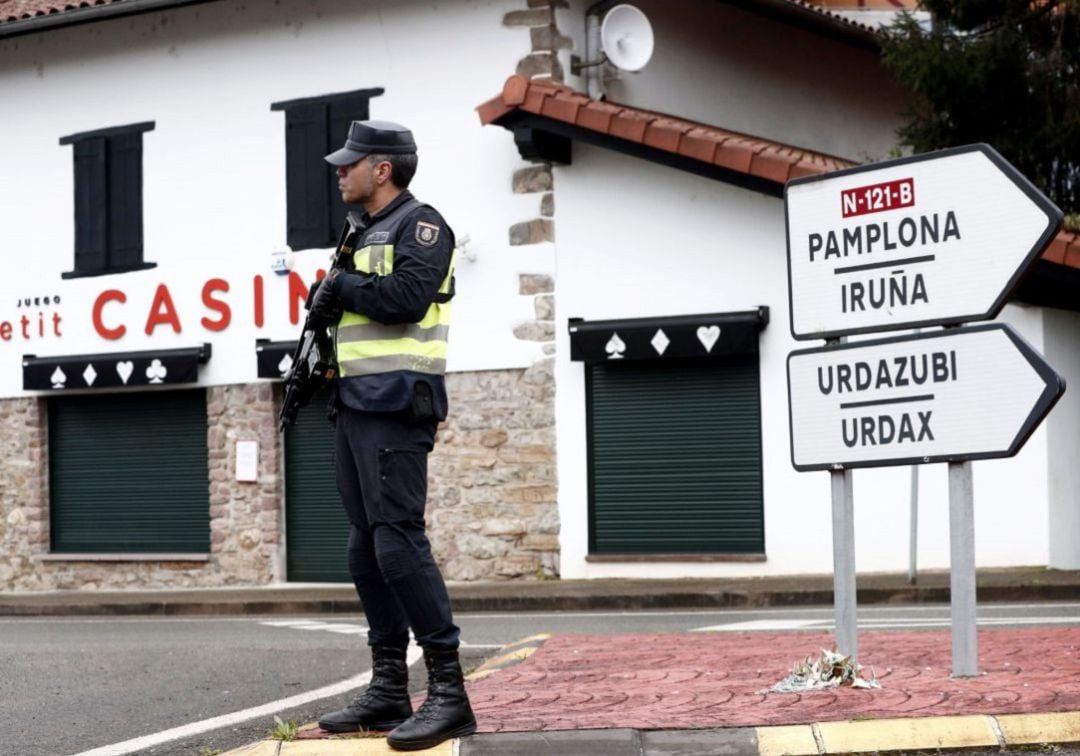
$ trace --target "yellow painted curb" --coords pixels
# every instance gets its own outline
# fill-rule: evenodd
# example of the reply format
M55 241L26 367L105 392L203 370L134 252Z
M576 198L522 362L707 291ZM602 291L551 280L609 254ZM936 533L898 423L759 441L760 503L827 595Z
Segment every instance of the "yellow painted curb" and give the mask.
M1065 712L1061 713L1002 715L995 717L1007 745L1052 743L1057 744L1065 744L1080 743L1080 712Z
M936 749L941 748L964 748L981 746L998 747L998 741L992 729L988 717L981 716L959 716L838 722L822 722L817 727L826 753Z
M281 744L280 756L399 756L401 752L391 749L385 738L361 738L357 739L341 739L309 740L285 742ZM451 739L433 748L410 752L417 754L433 756L452 756L455 742Z
M488 676L501 669L522 661L536 651L543 642L550 638L550 634L536 634L503 646L498 655L487 660L471 673L464 678L469 681L475 681Z
M776 726L756 728L759 756L814 756L818 755L818 750L811 725L796 725L794 726Z

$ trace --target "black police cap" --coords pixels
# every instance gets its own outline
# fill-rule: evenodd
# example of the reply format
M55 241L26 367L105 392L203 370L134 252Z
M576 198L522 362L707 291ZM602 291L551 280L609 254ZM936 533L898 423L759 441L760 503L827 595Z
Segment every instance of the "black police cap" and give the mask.
M326 156L325 161L337 166L349 165L369 154L408 154L417 153L416 145L410 130L397 123L377 120L352 121L344 147Z

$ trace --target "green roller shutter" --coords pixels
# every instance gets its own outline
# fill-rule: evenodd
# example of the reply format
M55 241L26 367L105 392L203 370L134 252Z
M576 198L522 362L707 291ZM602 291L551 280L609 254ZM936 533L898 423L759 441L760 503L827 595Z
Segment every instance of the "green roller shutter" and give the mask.
M319 394L298 413L297 419L285 433L286 473L286 512L287 580L303 582L351 582L346 560L346 552L350 527L342 506L336 484L334 458L334 429L326 419L327 395Z
M49 465L51 550L57 553L209 553L210 547L206 395L204 390L51 397L49 403Z
M764 550L758 354L751 353L706 360L666 360L587 365L590 514L590 553L595 555L676 554L762 554Z

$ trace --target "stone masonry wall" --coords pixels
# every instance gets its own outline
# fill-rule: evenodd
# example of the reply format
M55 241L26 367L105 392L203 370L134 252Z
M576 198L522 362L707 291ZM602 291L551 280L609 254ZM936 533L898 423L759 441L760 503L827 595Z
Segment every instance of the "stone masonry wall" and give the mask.
M279 439L275 429L275 409L271 384L252 384L208 388L207 392L211 549L209 561L157 561L42 560L49 550L48 522L47 401L39 398L0 400L0 571L0 591L32 591L62 589L156 588L262 584L275 579L280 537L280 517L282 494ZM259 441L259 480L255 484L235 481L235 440L250 439Z
M47 588L40 578L34 556L48 551L47 475L45 466L47 425L44 400L32 398L0 400L0 592L18 587L28 590Z
M439 429L435 452L429 460L428 534L446 580L471 580L525 578L541 579L558 576L558 519L556 497L553 360L548 357L526 370L504 370L449 374L447 378L451 404L450 418Z

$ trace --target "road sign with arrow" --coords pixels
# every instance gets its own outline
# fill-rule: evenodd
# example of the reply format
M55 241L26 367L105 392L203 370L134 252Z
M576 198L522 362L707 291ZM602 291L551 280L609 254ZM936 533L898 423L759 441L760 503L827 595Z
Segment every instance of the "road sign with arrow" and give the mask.
M1063 213L989 145L977 144L791 181L785 188L788 251L791 330L796 339L832 338L851 334L949 324L994 318L1029 265L1048 246L1061 226Z
M1010 325L990 324L958 329L795 351L787 358L793 464L799 471L981 459L1010 456L1016 453L1064 391L1064 381Z

